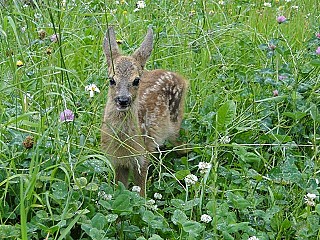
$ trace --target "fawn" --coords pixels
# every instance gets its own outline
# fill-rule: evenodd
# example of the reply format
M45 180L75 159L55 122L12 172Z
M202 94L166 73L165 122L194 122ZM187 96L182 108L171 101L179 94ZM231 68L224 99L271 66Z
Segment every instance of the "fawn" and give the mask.
M167 140L174 142L179 135L180 128L183 115L184 103L184 99L187 88L187 83L185 79L173 72L158 69L150 71L144 70L144 66L152 51L153 45L153 30L149 28L144 40L139 48L130 56L125 56L120 53L116 39L114 29L109 26L104 40L103 47L107 62L108 67L109 85L107 101L105 108L101 129L101 144L102 148L107 154L115 170L115 178L116 182L121 181L127 188L129 172L133 172L134 184L141 188L140 194L144 197L146 189L146 181L149 163L147 156L148 152L154 151Z

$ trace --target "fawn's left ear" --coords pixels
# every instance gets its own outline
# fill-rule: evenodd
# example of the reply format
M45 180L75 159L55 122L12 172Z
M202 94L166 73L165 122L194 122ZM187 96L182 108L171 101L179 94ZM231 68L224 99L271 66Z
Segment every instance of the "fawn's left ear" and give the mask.
M106 33L103 45L104 52L106 57L108 66L112 66L113 64L114 59L116 59L120 54L120 50L119 50L115 35L115 33L113 27L109 27L107 33Z
M153 48L153 31L151 27L149 27L148 30L147 35L146 35L144 40L139 48L133 53L132 57L136 59L140 64L143 69L146 63L146 62L150 56Z

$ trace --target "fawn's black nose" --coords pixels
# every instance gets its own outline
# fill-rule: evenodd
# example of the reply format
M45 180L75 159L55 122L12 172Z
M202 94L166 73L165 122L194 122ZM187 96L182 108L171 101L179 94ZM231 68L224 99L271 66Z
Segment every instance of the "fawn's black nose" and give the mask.
M117 96L115 99L116 102L119 107L124 108L128 107L131 103L131 97L129 96Z

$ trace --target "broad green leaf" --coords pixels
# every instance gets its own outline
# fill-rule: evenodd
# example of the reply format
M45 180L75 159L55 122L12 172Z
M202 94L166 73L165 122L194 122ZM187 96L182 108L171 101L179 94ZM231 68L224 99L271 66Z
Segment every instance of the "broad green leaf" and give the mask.
M204 226L201 224L195 221L191 220L192 221L187 221L182 224L183 230L193 236L197 236L204 230Z
M292 140L292 138L290 136L277 134L269 134L268 136L276 141L276 142L283 143L291 142Z
M107 222L111 223L112 222L116 221L118 217L118 215L116 214L108 214L106 217Z
M179 180L183 180L189 173L190 175L190 170L179 170L181 171L177 171L175 174L175 177Z
M56 182L52 184L52 190L54 198L59 199L65 199L68 193L68 185L64 182Z
M308 114L304 112L284 112L283 115L291 118L295 120L299 120L306 116Z
M231 100L230 100L226 102L218 109L217 114L217 128L220 132L226 129L227 126L232 123L236 115L236 104Z
M309 63L312 65L318 67L320 66L320 59L314 59Z
M112 205L112 209L116 212L123 212L130 211L131 209L130 203L130 199L128 194L122 194L118 196L117 196Z
M241 194L235 194L231 192L227 192L226 194L228 201L230 201L232 207L242 210L247 208L252 205L251 204L251 203L240 195Z
M153 234L148 240L163 240L163 238L162 238L158 235L157 234Z
M310 109L310 114L313 120L317 122L320 122L320 116L319 111L317 105L316 105L312 103Z
M103 229L106 223L106 218L102 213L98 213L92 218L91 223L93 227L98 229L101 230Z
M195 199L190 200L186 202L185 202L184 206L184 210L190 210L194 207L198 205L200 203L200 199L199 198L195 198Z
M154 213L148 210L147 210L145 211L144 212L142 218L142 220L148 223L150 223L155 217L155 215L153 214Z
M103 237L105 234L103 230L100 230L95 228L91 228L89 232L89 236L94 240L99 240L103 239Z
M246 232L249 230L249 222L243 222L239 223L229 224L227 228L228 228L228 233L233 233L241 231Z
M173 199L170 201L171 205L174 205L172 206L179 209L183 209L185 204L185 202L183 200L179 199Z
M318 204L315 206L315 210L319 216L320 214L320 204Z
M15 227L16 226L6 225L0 225L0 239L7 239L11 238L12 239L18 239L20 236L20 232L19 228Z
M182 211L178 209L176 209L173 213L173 214L171 218L172 222L176 225L179 223L182 224L187 221L187 217L185 213Z

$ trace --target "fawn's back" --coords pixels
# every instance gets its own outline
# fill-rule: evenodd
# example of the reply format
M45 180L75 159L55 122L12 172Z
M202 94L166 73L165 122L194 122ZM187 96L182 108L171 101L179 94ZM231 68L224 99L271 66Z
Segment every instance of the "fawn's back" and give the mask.
M122 182L127 185L129 171L133 172L135 183L141 187L143 196L145 189L145 184L148 166L147 153L155 150L167 140L169 140L174 143L178 136L183 115L184 101L184 97L187 86L186 80L177 74L166 70L158 70L148 71L144 70L144 66L152 51L153 35L150 27L142 45L134 52L132 56L123 56L120 52L116 40L113 28L109 28L104 43L104 50L108 64L109 86L108 95L101 130L101 145L108 155L115 169L116 175L116 180Z

